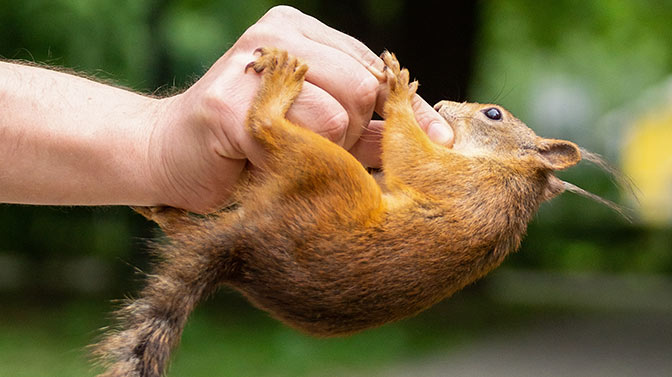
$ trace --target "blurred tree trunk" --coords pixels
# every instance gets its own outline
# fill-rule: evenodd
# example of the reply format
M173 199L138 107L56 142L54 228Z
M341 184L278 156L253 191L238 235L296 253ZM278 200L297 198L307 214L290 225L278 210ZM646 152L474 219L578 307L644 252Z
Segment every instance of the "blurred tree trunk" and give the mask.
M397 54L401 64L409 68L411 75L421 82L420 94L431 104L443 99L448 99L460 101L465 100L472 70L478 19L477 2L471 1L454 1L431 2L405 0L375 1L342 0L337 2L319 1L312 9L299 7L332 27L342 31L360 40L377 53L387 49ZM377 10L375 3L381 4Z

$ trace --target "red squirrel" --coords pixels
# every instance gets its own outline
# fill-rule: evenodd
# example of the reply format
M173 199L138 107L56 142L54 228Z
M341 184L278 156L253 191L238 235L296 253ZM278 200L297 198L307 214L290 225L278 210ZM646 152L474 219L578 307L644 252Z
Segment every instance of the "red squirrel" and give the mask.
M336 144L288 121L284 116L301 90L307 66L285 51L262 47L259 57L246 68L262 74L262 82L247 117L246 130L266 149L269 165L238 192L235 206L203 218L170 208L139 208L135 209L158 223L167 235L167 242L155 247L159 260L138 298L129 300L118 313L119 323L93 349L106 367L103 377L158 377L164 375L171 351L178 343L187 318L197 304L223 284L240 292L252 303L293 328L318 336L338 336L351 334L417 314L449 296L499 266L507 255L518 248L527 226L540 204L568 189L591 195L555 177L553 172L575 166L582 158L580 147L569 141L541 138L501 106L441 101L435 107L453 129L456 138L452 149L432 143L416 122L410 101L419 85L388 51L382 55L389 94L384 105L385 124L382 141L382 176L376 180L357 160Z

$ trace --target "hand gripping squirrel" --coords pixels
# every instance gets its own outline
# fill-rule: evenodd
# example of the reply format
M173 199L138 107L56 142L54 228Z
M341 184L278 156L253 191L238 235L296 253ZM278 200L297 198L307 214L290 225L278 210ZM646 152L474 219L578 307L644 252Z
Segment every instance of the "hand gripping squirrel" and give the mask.
M540 138L523 123L500 106L442 101L435 107L454 129L455 141L452 150L432 143L416 123L411 102L418 86L390 52L382 54L389 93L384 106L385 125L382 142L383 175L376 180L358 161L337 145L288 121L284 116L301 90L307 66L284 51L263 47L259 58L247 66L262 75L261 85L247 117L247 131L266 149L269 161L263 172L238 193L236 206L207 217L195 217L175 209L136 208L163 228L168 240L154 250L160 258L141 293L117 312L119 323L93 349L106 367L105 377L162 377L172 349L178 344L186 320L196 304L224 284L240 292L254 304L291 327L318 336L346 335L414 315L447 297L496 268L508 254L517 249L529 222L541 203L568 189L591 195L555 177L553 172L576 165L582 158L581 150L572 142Z

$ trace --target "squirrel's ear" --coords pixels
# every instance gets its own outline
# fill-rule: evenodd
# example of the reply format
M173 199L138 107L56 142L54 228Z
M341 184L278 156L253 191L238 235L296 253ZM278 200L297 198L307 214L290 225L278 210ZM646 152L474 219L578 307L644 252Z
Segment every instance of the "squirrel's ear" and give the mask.
M576 144L568 141L555 139L542 139L539 146L539 152L545 165L554 170L560 170L568 168L577 164L582 159L580 150Z

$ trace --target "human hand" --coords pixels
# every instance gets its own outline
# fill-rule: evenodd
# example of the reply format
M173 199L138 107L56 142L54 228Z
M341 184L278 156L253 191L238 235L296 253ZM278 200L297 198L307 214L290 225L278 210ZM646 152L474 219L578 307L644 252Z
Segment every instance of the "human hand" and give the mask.
M248 160L254 165L263 165L264 151L247 133L244 126L248 108L256 92L260 76L245 71L244 67L255 58L254 51L260 46L271 46L286 50L302 59L310 67L301 93L287 114L289 120L317 132L347 149L366 166L380 166L380 135L383 121L370 120L374 111L381 113L385 94L381 83L383 62L360 41L328 27L317 20L290 7L280 6L272 9L245 32L235 44L191 87L182 94L161 100L161 109L153 130L149 147L150 168L155 186L163 197L162 204L202 213L212 211L226 202ZM448 145L452 143L452 132L443 119L421 97L417 97L414 106L419 124L436 143Z

